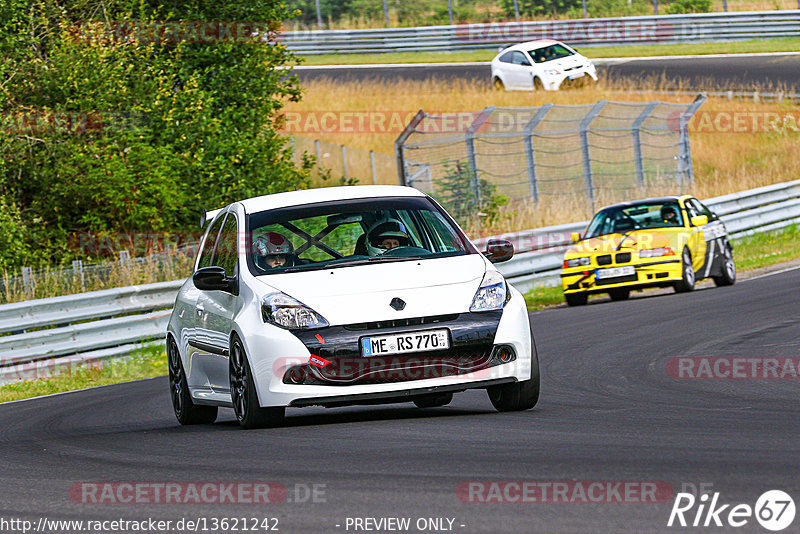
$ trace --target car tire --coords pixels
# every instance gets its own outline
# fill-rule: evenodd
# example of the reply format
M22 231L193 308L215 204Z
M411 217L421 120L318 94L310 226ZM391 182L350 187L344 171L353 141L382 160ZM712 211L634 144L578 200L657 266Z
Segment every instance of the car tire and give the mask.
M499 91L503 91L505 90L505 86L503 82L500 78L495 77L493 80L493 85L495 90Z
M527 380L494 386L490 386L487 390L490 401L496 410L500 412L517 411L527 410L533 408L538 402L540 390L540 379L538 358L535 344L532 339L531 378Z
M444 406L450 403L453 398L453 393L442 393L438 394L423 395L412 400L418 408L431 408Z
M536 91L542 91L544 90L544 86L542 81L538 76L533 78L533 90Z
M682 280L674 284L674 288L676 292L681 293L690 292L694 290L696 281L696 275L693 268L691 254L688 248L684 247L681 258Z
M174 412L178 422L182 425L211 424L216 420L218 413L218 408L214 406L207 406L195 405L192 400L178 348L173 338L169 337L167 345L168 370L172 403Z
M582 306L587 304L588 300L588 295L585 293L565 293L565 299L569 307L570 306Z
M714 282L717 287L728 286L733 285L736 280L736 270L735 263L733 259L732 249L729 243L725 243L722 255L721 275L713 277Z
M262 428L278 426L284 421L285 407L261 407L259 403L252 372L242 343L238 336L232 336L229 363L229 368L231 400L237 420L242 427L246 429Z
M608 292L610 298L614 301L623 301L628 299L630 295L630 289L616 289Z

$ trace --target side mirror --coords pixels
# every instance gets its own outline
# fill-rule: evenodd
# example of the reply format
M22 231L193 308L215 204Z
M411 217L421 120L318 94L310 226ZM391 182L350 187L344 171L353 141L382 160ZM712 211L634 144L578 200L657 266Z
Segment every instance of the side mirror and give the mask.
M193 282L196 288L207 291L216 290L232 293L236 293L236 279L228 277L222 267L213 266L198 269L193 275Z
M708 224L708 216L704 215L699 215L691 218L691 222L692 226L702 226Z
M581 234L577 232L575 232L570 234L571 243L578 243L581 239Z
M514 249L512 243L506 240L493 239L488 241L486 251L482 253L493 263L498 263L510 260L514 254Z

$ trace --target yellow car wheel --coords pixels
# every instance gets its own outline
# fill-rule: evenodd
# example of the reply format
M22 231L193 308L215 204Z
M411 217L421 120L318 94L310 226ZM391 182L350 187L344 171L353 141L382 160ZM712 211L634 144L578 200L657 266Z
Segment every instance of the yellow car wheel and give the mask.
M565 295L565 300L569 306L579 306L586 305L588 300L588 295L585 293L570 293Z
M674 287L676 292L680 293L693 291L695 287L696 277L692 263L692 259L691 254L688 248L684 247L682 255L682 280L675 283Z
M630 295L630 289L615 289L608 292L610 297L614 301L620 301L627 300Z
M721 274L718 276L712 277L717 287L733 285L736 280L736 267L732 255L732 251L730 245L726 243L724 248L722 257Z

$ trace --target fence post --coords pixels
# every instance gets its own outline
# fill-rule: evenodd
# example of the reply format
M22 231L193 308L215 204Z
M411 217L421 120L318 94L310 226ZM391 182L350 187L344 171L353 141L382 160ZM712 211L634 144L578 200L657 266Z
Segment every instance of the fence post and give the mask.
M539 196L535 165L534 150L532 139L533 131L544 118L548 111L553 107L553 103L548 103L541 106L536 113L527 124L524 131L524 138L526 161L528 169L529 186L530 196L534 199L534 203L538 203Z
M658 15L658 0L653 0L654 14L654 15Z
M593 179L588 140L588 129L591 123L599 114L607 102L606 100L601 100L594 104L592 108L581 121L579 129L582 157L583 169L587 199L590 203L592 212L595 212L595 200Z
M454 18L453 11L452 0L447 0L449 17L449 24L452 25L454 24Z
M688 185L693 184L693 166L689 141L688 128L688 121L697 111L707 98L706 93L700 93L695 99L680 116L680 131L678 172L676 178L678 181L678 186L682 185L681 181L684 174L686 175Z
M516 22L520 22L520 16L519 5L518 0L514 0L513 3L514 4L515 18Z
M33 294L33 280L32 269L29 267L22 267L21 271L23 283L23 288L25 292L29 294Z
M342 158L343 166L343 177L346 179L348 176L347 155L345 145L341 145Z
M370 150L370 157L371 169L372 181L373 185L377 185L376 174L376 167L374 151Z
M316 3L316 9L317 21L318 29L322 30L323 28L323 23L320 5L320 0L316 0L315 5Z
M296 142L294 134L289 136L292 155L292 163L296 163L297 160L296 155Z
M315 148L317 164L320 166L321 162L320 142L317 138L314 142L315 144Z
M387 0L383 0L383 6L385 21L386 27L388 28L390 27L389 12L388 4Z
M85 290L85 279L82 260L73 260L72 265L73 273L74 277L79 278L82 291Z
M643 123L660 103L659 101L651 101L644 109L634 122L632 128L633 143L637 185L644 188L645 182L644 169L640 135L640 130Z
M411 121L405 128L395 141L395 152L398 176L398 183L403 186L408 185L406 175L404 156L404 147L405 143L425 117L427 115L421 108Z
M497 107L491 106L484 109L475 119L466 131L465 138L469 169L471 179L473 188L479 208L482 204L482 195L481 191L474 145L475 135L494 111Z

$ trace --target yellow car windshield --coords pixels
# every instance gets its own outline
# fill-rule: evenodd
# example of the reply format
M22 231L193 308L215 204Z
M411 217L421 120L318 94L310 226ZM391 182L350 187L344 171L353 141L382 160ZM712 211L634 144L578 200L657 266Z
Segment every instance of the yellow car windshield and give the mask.
M602 210L595 215L588 227L585 238L589 238L616 233L625 233L635 230L671 227L684 227L683 216L677 201L669 202L647 203L628 206L612 207Z

